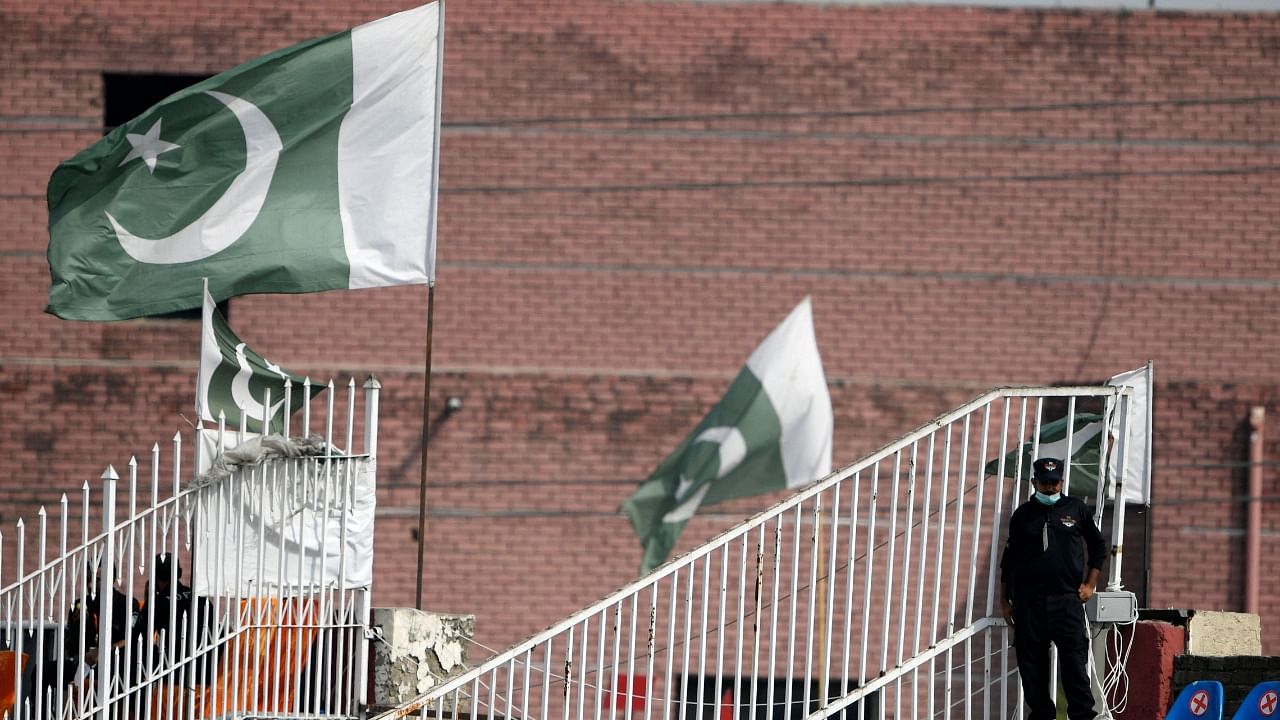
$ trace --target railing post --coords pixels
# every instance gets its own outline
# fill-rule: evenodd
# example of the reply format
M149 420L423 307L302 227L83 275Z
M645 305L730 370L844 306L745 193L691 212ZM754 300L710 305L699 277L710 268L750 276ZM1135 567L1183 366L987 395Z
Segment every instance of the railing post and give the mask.
M14 648L14 659L23 657L24 651L24 640L22 630L22 618L24 614L24 604L25 588L22 583L24 572L25 540L25 521L21 517L16 522L17 540L17 548L15 584L17 599L16 614L10 616L10 622L8 627L10 646ZM13 717L23 717L22 710L25 699L22 693L22 661L14 660L14 694Z
M371 596L369 586L358 590L356 612L359 619L358 650L356 654L357 670L355 680L359 717L366 717L368 712L368 687L369 629L371 617ZM375 474L376 484L376 461L378 437L378 419L380 382L372 374L363 385L365 392L365 419L364 452L368 457L367 471Z
M1127 469L1127 449L1131 446L1130 427L1132 411L1132 392L1126 389L1119 399L1123 412L1121 413L1122 425L1120 432L1124 442L1116 445L1125 449L1119 460L1113 484L1114 490L1112 525L1113 525L1110 576L1106 587L1108 591L1119 591L1121 587L1121 570L1123 555L1124 529L1125 513L1124 480Z
M365 404L365 424L364 451L372 460L376 458L377 453L378 431L379 392L381 387L380 382L372 374L362 387L366 390Z
M116 486L119 477L113 466L109 465L100 478L104 481L103 494L103 524L105 549L97 571L96 583L99 608L98 649L98 661L96 680L98 692L98 704L97 713L99 720L109 720L110 716L108 701L113 670L112 650L115 639L111 635L112 604L114 592L114 541ZM128 614L129 608L123 608Z
M48 529L46 508L42 505L39 509L38 565L41 569L37 582L39 599L34 601L31 609L35 648L33 659L35 666L34 674L35 688L44 688L44 662L46 655L44 624L43 620L51 614L46 606L48 575L46 571L47 529ZM36 717L43 717L45 693L38 690L35 694L34 712Z

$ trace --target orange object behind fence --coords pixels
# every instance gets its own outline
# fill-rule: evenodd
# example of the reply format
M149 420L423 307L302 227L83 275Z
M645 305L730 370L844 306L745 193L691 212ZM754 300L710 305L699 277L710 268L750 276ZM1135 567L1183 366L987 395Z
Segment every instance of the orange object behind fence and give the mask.
M171 709L175 718L186 717L185 706L187 702L195 702L195 717L211 718L228 714L289 713L294 711L316 633L316 608L314 600L256 598L240 600L241 630L234 634L223 647L218 672L212 684L189 690L169 685L157 686L152 692L153 720L165 720Z
M16 690L14 684L16 655L15 651L0 651L0 717L4 716L12 709L15 702ZM17 668L17 674L21 674L25 667L28 657L26 653L22 654L21 668Z

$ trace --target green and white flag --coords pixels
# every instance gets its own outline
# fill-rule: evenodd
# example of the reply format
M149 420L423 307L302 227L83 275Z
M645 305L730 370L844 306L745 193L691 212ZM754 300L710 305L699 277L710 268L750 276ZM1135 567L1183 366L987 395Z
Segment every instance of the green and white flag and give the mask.
M1153 392L1153 367L1149 364L1141 368L1114 376L1108 380L1108 385L1130 388L1131 392L1129 404L1119 403L1119 410L1112 419L1113 436L1117 438L1110 462L1111 478L1119 477L1123 457L1123 497L1126 502L1150 504L1150 444ZM1114 498L1115 489L1112 483L1108 488L1108 497ZM1127 437L1124 432L1126 411L1129 415Z
M221 412L224 416L227 428L234 431L240 427L242 413L247 416L246 429L253 433L263 433L263 416L270 418L268 433L282 433L285 414L282 410L285 401L284 386L286 378L291 382L289 414L299 409L309 399L304 388L304 378L286 371L249 348L230 328L206 289L204 293L200 360L197 382L196 407L197 416L203 421L216 423ZM324 386L313 386L310 394L311 398L324 390ZM264 404L269 389L271 408L268 414Z
M1023 441L1020 450L1012 451L1005 456L1005 476L1012 477L1019 472L1018 461L1021 452L1021 464L1019 480L1030 481L1033 460L1042 457L1068 459L1070 467L1069 494L1082 497L1090 497L1096 493L1100 444L1103 425L1102 416L1095 413L1076 413L1072 422L1072 434L1069 448L1067 436L1068 419L1064 417L1042 424L1040 430L1038 454L1032 440ZM989 461L985 469L987 474L997 474L999 470L999 459Z
M1127 404L1121 399L1109 421L1107 475L1112 480L1120 475L1122 457L1124 464L1124 501L1134 503L1149 503L1150 483L1147 443L1150 418L1148 410L1151 394L1151 369L1145 367L1117 375L1107 381L1107 385L1130 388L1130 398ZM1035 449L1031 440L1024 441L1022 447L1005 456L1005 476L1015 477L1019 451L1022 462L1020 479L1029 481L1032 462L1039 457L1054 457L1070 461L1068 494L1080 497L1097 497L1099 457L1104 425L1103 417L1095 413L1077 413L1074 417L1069 449L1066 433L1068 423L1066 416L1041 425L1038 454L1032 456ZM999 459L988 462L985 472L993 475L999 472ZM1108 499L1115 498L1115 483L1109 479L1106 486ZM1124 417L1127 410L1131 414L1126 437Z
M683 528L699 507L737 498L806 485L831 473L833 415L825 376L815 339L810 299L806 298L755 350L722 399L622 506L644 548L641 575L665 562Z
M431 4L269 54L170 96L61 165L53 172L48 188L51 289L46 311L68 320L115 320L200 307L200 279L207 276L215 299L253 293L296 293L432 282L434 275L435 132L438 125L437 86L438 4Z

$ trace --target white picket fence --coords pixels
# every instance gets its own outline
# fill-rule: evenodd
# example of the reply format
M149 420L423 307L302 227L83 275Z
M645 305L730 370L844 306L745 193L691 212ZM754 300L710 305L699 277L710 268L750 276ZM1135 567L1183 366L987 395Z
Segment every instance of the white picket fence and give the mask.
M358 395L353 380L345 387L346 407L335 407L335 387L314 401L326 409L322 437L311 440L312 454L291 458L266 456L223 477L198 477L182 460L202 452L187 453L180 433L166 457L156 444L146 462L130 461L123 479L109 466L96 487L85 481L76 504L64 495L52 519L42 507L34 525L19 521L14 532L0 536L0 558L10 557L11 567L0 567L0 712L7 718L67 720L89 719L246 717L362 717L366 703L370 586L347 583L350 519L361 506L371 520L379 385L372 379L363 386L363 453L353 453ZM171 601L160 589L194 581L216 589ZM219 429L212 434L215 449L230 439L251 440L243 431ZM300 437L312 435L311 402L302 413ZM322 567L336 567L337 580L315 571ZM334 437L334 426L346 420L345 437ZM161 564L161 553L178 561Z
M823 718L1021 718L1022 706L1009 635L996 607L1002 522L1026 493L1024 453L1007 466L1006 457L1026 439L1040 437L1040 424L1085 409L1110 416L1131 397L1114 386L996 390L943 416L776 505L609 596L380 718L409 716L541 720L812 720ZM1119 588L1121 558L1117 539L1108 585ZM1123 530L1123 503L1118 504L1112 521L1116 539ZM1115 438L1102 433L1102 458Z

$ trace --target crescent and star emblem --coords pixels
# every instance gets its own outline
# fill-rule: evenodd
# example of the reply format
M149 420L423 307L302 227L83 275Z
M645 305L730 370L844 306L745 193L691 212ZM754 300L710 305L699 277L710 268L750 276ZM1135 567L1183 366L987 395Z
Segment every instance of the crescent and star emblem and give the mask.
M264 412L264 406L260 400L254 397L249 386L249 382L253 374L245 353L246 344L242 342L236 345L236 358L239 369L233 379L231 385L232 401L250 417L259 419L273 417L284 403L283 398L273 405L269 413ZM264 358L264 361L272 371L278 373L283 380L286 376L279 367Z
M715 479L722 478L738 466L746 456L747 446L745 439L737 427L716 426L705 430L696 437L693 444L704 442L719 444L719 468ZM685 497L694 482L681 474L675 496L680 503L663 517L663 523L674 523L686 521L693 516L711 486L711 482L706 482L689 496Z
M142 238L130 232L110 213L106 215L124 251L136 261L151 264L174 264L203 260L225 249L240 239L256 219L265 201L283 145L275 127L259 108L246 100L218 91L205 91L208 95L223 103L235 116L245 136L246 152L245 167L223 194L205 213L171 235L159 238ZM157 156L181 146L160 140L161 121L157 121L145 135L130 134L126 137L133 147L121 165L140 157L153 173Z

